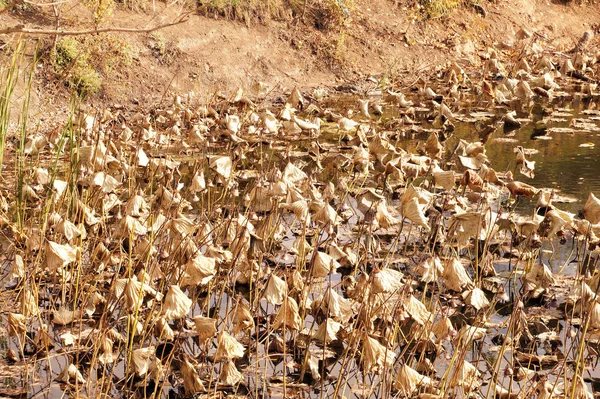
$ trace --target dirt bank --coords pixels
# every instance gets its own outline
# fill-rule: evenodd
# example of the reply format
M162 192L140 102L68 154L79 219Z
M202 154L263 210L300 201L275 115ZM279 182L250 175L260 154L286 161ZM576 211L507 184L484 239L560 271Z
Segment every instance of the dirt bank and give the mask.
M170 97L172 93L186 93L192 91L205 98L216 91L232 92L240 87L248 89L257 81L268 83L266 87L283 89L295 86L336 85L343 81L359 81L370 77L373 82L390 83L404 75L425 72L449 60L455 60L464 66L480 63L479 53L489 47L509 48L520 28L535 33L534 40L544 41L544 46L561 51L573 45L592 22L600 20L600 7L592 5L578 5L526 0L482 2L480 7L463 6L438 19L423 21L414 7L387 0L358 0L352 10L350 16L340 28L321 30L299 19L246 24L239 22L190 14L187 22L149 34L123 34L122 38L133 50L133 62L114 73L104 74L102 89L95 100L125 103L129 101L154 102ZM169 8L152 17L149 12L136 12L116 9L111 19L111 26L146 27L161 21L169 21L177 15L177 10ZM63 83L53 84L53 72L47 67L33 102L42 106L64 102L68 97ZM52 29L54 22L49 14L46 18L13 12L1 15L3 26L22 24L29 28ZM86 17L76 8L70 11L71 25L61 29L70 29ZM2 35L5 42L10 43L11 35ZM163 53L157 54L159 44Z

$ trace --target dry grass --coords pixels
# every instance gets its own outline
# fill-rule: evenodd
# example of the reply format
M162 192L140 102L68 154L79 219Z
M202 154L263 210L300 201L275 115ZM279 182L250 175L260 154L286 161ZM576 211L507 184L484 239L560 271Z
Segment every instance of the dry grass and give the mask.
M464 4L466 0L420 0L419 3L421 11L427 19L435 19L440 18L446 15Z
M133 60L134 49L123 39L111 34L94 35L81 38L64 38L56 42L49 52L47 59L60 79L70 88L80 93L96 94L102 89L103 76L109 76L114 77L119 75L122 68L130 66Z

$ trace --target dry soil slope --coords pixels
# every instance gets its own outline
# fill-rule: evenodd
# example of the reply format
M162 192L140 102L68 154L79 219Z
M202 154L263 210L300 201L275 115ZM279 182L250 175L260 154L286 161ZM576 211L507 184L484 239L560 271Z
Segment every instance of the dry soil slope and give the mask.
M180 54L168 65L158 60L148 47L148 34L128 35L128 40L136 49L138 55L129 69L119 77L108 77L106 89L100 96L102 100L125 101L135 98L141 101L157 101L174 92L181 93L192 91L202 96L209 96L217 90L229 92L240 87L250 87L253 82L263 81L273 88L288 88L294 86L336 85L342 80L359 80L368 77L394 77L403 71L416 72L428 70L449 60L457 60L463 64L478 63L478 53L489 47L511 42L519 28L525 28L547 38L546 44L559 49L571 46L594 21L600 21L600 6L567 5L536 0L484 1L485 16L467 7L436 20L423 22L414 19L415 12L389 0L358 0L346 28L334 31L321 31L309 26L276 21L248 26L238 22L192 15L186 23L164 29L161 33L167 42L175 43ZM119 11L114 16L113 25L143 26L148 23L148 14ZM28 26L51 27L51 19L32 21ZM5 25L21 22L6 14L1 17ZM159 17L166 21L174 16L176 10L168 10ZM328 48L333 59L324 59L322 48ZM43 98L45 91L38 91Z

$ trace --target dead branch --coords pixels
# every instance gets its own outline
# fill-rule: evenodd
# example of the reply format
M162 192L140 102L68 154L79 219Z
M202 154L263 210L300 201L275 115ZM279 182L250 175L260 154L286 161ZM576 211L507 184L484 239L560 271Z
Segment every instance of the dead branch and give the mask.
M23 3L32 6L36 7L53 6L59 5L70 2L73 0L60 0L52 2L44 3L40 3L34 2L27 0L22 0Z
M175 20L170 22L153 26L149 28L112 27L82 30L57 30L35 29L26 28L22 25L13 26L8 28L0 29L0 34L11 34L16 33L28 35L46 35L69 36L77 36L94 34L115 32L134 33L149 33L161 29L187 22L189 18L189 13L184 13Z

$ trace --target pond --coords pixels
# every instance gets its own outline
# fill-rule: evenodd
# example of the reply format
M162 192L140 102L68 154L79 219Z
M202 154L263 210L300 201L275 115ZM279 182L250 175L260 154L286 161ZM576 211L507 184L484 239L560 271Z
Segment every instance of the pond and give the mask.
M9 141L5 155L2 207L3 293L7 319L0 378L11 396L166 397L342 397L351 398L480 396L510 398L574 392L581 398L596 390L600 324L599 275L595 268L600 202L585 206L589 193L600 193L600 126L599 95L581 82L583 75L562 76L553 69L555 82L550 82L546 70L532 71L515 81L496 76L449 66L443 74L389 92L375 88L367 95L327 94L323 87L306 94L296 89L270 101L245 97L243 91L201 105L176 98L172 105L147 109L110 108L97 115L82 113L59 134L40 133ZM524 96L526 80L535 85L531 95ZM521 183L532 185L531 189L514 190Z

